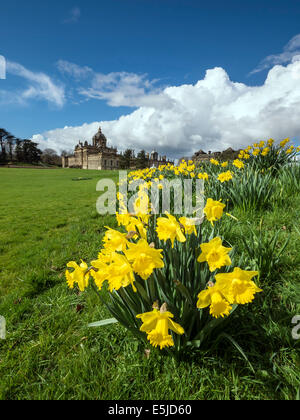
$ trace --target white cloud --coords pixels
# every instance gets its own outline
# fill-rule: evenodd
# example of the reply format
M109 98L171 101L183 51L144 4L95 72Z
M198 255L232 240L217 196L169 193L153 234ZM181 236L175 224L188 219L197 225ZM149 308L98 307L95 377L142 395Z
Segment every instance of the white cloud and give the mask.
M60 59L57 63L57 68L62 74L70 76L74 78L76 82L81 83L77 85L77 93L87 100L92 99L105 100L110 106L115 107L123 106L132 107L137 107L145 105L151 105L156 101L161 102L163 98L159 95L163 88L156 88L155 84L159 80L148 80L147 74L138 74L126 72L113 72L106 74L95 72L87 66L83 67L73 63Z
M122 72L113 72L108 74L95 73L91 83L91 87L78 89L80 94L88 98L99 99L106 100L109 105L114 107L123 106L136 107L151 104L156 100L160 101L161 97L157 95L160 94L161 90L155 89L154 84L157 80L149 81L146 74L140 75L134 73Z
M60 72L67 75L74 77L77 80L84 79L94 74L93 70L86 66L84 67L78 65L64 60L59 60L57 63L57 67Z
M257 67L252 71L248 74L254 74L278 64L284 64L288 63L292 61L294 56L300 55L300 34L297 34L286 44L281 53L277 54L270 55L263 59Z
M23 66L15 62L7 61L6 68L7 73L14 75L26 80L27 84L26 86L14 91L8 91L4 90L0 91L0 104L16 103L25 104L32 99L46 101L58 107L62 107L65 102L65 96L64 87L60 84L56 83L46 74L39 72L33 72L27 69Z
M73 7L69 12L68 18L63 21L63 23L77 23L81 15L81 11L79 7Z
M123 89L120 99L115 97L117 90L112 89L113 95L105 97L103 93L99 94L99 99L105 99L110 103L125 103L124 98L133 104L141 104L135 111L114 121L101 121L76 127L67 127L46 132L32 137L43 147L50 147L58 150L72 149L79 140L90 140L100 124L111 144L123 150L128 147L150 151L155 147L159 153L173 157L190 156L199 149L217 151L230 147L237 148L245 146L257 140L271 138L279 139L300 136L300 120L299 116L300 102L300 59L294 58L293 62L286 66L275 65L269 72L265 83L261 86L249 86L231 81L224 69L218 67L207 71L205 77L194 85L186 85L168 87L158 92L152 92L150 83L143 92L142 84L143 76L124 78L129 85L141 86L126 96ZM120 78L111 74L106 77L97 79L97 90L104 91L103 87L119 85Z

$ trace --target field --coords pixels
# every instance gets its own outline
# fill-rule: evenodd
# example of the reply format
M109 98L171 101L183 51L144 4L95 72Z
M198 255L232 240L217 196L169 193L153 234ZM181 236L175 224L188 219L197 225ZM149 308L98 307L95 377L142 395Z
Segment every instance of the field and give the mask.
M0 399L178 399L300 399L300 366L299 341L292 339L292 317L299 313L300 255L299 251L300 235L299 226L300 194L287 196L283 202L274 202L268 211L240 213L237 209L231 212L241 223L237 227L229 217L224 221L224 229L237 246L243 247L242 236L247 234L246 221L256 230L263 216L263 228L265 232L279 231L279 244L283 244L290 234L290 240L270 284L264 288L264 292L246 310L242 307L234 313L226 327L245 353L251 366L230 342L224 340L211 350L196 352L179 363L154 351L147 358L139 342L121 326L113 325L100 329L87 328L88 323L111 317L92 291L78 293L67 288L64 274L67 261L84 259L89 261L96 256L106 226L117 227L113 216L101 217L96 211L96 184L100 177L110 177L117 181L118 173L75 170L4 169L0 170L1 193L0 208L0 315L5 316L7 323L7 340L0 340Z

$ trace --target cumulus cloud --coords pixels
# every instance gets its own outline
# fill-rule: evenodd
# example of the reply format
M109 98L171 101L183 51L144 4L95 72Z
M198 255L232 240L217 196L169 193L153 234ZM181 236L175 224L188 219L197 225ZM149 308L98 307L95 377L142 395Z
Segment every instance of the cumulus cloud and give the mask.
M297 34L286 44L281 53L277 54L270 55L263 59L255 69L249 73L249 75L257 73L278 64L285 64L291 62L295 56L300 55L300 34Z
M160 153L176 158L183 156L190 156L199 149L215 151L231 147L236 148L243 147L257 140L271 138L280 139L299 136L300 130L300 56L295 56L292 62L286 66L276 65L269 72L263 85L255 87L231 81L225 70L218 67L208 70L204 78L193 85L170 86L156 92L138 91L126 98L139 107L130 114L113 121L100 121L76 127L67 127L50 131L32 136L42 148L49 147L59 150L72 149L79 140L90 140L100 124L110 143L122 150L128 147L138 150L144 149L150 151L154 148ZM110 75L106 78L97 79L97 88L117 84L120 78ZM99 99L105 99L109 102L117 103L116 99L99 95ZM133 79L127 83L142 83L142 79Z
M47 75L43 73L30 71L20 64L10 61L6 61L6 69L7 73L17 76L23 79L27 82L26 86L13 91L0 90L0 103L15 103L24 104L33 99L46 101L58 107L62 107L65 102L65 94L64 87L60 84L55 82Z

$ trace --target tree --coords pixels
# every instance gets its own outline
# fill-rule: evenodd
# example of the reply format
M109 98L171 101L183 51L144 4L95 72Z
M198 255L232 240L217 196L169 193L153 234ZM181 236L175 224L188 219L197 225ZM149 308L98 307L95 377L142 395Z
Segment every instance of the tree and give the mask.
M72 155L72 151L63 150L60 155L62 157L63 157L67 156Z
M9 159L11 161L13 161L13 150L17 139L12 135L8 135L6 138L6 142L8 147Z
M129 169L131 165L131 161L133 157L133 151L130 149L126 149L122 156L121 154L120 163L120 168L123 169Z
M31 140L26 139L22 141L23 155L24 162L29 163L37 163L39 162L41 158L42 152L41 150L37 148L37 143L32 142Z
M41 159L42 159L42 162L48 165L58 165L61 163L61 159L57 154L55 150L51 149L45 149L43 152Z
M2 162L6 162L7 158L6 149L6 141L8 136L10 136L10 132L9 134L5 129L1 128L0 129L0 145L1 149L0 156L0 161Z
M148 165L148 161L147 159L145 150L143 150L139 152L137 156L137 165L136 165L138 169L145 169Z
M16 140L15 154L15 158L17 161L18 162L23 162L24 160L23 145L23 141L19 139Z

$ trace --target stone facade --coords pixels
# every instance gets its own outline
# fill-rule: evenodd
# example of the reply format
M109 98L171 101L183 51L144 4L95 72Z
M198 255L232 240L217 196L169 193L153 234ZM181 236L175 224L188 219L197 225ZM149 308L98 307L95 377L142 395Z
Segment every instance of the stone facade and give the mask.
M236 151L231 148L229 148L222 152L210 152L206 153L202 150L200 150L193 155L192 159L194 162L201 161L207 161L211 159L222 160L232 160L237 158L240 152L240 150Z
M148 167L157 167L161 165L165 165L169 164L174 165L174 162L169 160L166 156L159 156L157 152L155 151L150 152L152 153L146 153L146 157L148 162Z
M111 148L107 146L107 140L100 127L98 131L92 139L92 145L89 145L87 141L83 144L80 142L75 148L74 154L69 156L62 156L62 164L63 168L77 168L84 169L107 170L113 170L120 169L121 165L120 164L121 157L116 148ZM156 151L146 154L147 164L148 167L157 167L164 164L175 164L164 156L160 157ZM137 161L135 157L132 157L130 165L131 169L135 169Z

